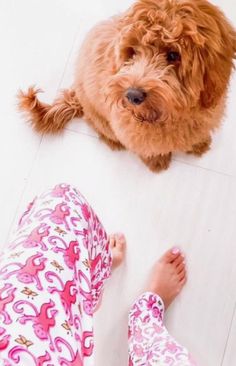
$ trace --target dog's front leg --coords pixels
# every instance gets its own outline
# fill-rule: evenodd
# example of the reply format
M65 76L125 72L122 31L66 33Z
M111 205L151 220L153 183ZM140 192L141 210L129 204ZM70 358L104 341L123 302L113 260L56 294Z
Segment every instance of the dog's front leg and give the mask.
M119 141L115 141L110 139L102 134L99 134L99 138L114 151L115 150L124 150L125 148Z
M160 171L168 169L169 166L171 161L172 154L171 153L167 153L169 154L155 156L146 158L141 157L142 161L148 166L151 171L156 172L160 172Z
M212 140L210 136L209 137L205 139L199 143L193 145L190 151L187 151L188 154L193 154L200 157L201 156L205 153L210 149L211 142Z

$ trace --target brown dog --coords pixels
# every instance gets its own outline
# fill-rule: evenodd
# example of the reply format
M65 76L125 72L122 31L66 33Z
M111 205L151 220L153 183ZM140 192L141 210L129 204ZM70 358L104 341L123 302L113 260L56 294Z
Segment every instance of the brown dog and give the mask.
M140 0L124 13L98 25L89 33L81 49L77 64L74 83L71 90L67 90L51 105L41 103L37 97L37 90L30 88L26 94L20 92L20 107L29 113L33 125L37 131L55 133L61 131L69 120L83 115L108 145L114 149L126 148L134 152L155 172L169 167L172 152L181 151L201 155L209 149L211 141L211 132L219 126L224 111L227 89L236 51L236 32L219 9L205 0Z

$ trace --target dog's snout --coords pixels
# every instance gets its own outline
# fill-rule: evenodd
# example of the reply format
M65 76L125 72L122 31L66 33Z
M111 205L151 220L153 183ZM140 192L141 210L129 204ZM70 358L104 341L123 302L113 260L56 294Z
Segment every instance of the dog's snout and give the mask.
M126 94L125 95L129 102L134 105L140 105L144 101L146 97L146 93L141 89L133 88L129 88L126 92Z

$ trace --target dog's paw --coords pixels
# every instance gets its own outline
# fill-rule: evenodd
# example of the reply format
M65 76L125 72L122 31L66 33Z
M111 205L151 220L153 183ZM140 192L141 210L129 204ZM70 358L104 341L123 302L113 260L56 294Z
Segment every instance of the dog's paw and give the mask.
M141 158L144 163L148 166L151 171L155 172L159 172L163 170L167 170L170 164L172 155L170 152L169 154L163 155L159 155L154 157L148 158Z
M199 157L201 156L205 153L210 150L211 142L211 137L209 137L209 138L197 144L194 144L191 149L192 150L187 151L188 154L192 154Z

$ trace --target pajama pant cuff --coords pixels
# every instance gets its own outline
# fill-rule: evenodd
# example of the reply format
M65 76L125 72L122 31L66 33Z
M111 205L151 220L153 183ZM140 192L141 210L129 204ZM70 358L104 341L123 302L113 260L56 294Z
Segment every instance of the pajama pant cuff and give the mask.
M163 326L164 310L164 305L163 301L160 296L154 293L150 292L145 292L138 298L132 306L129 313L129 330L132 333L133 330L139 322L144 323L152 322Z
M161 314L161 319L163 320L165 309L164 303L161 297L158 295L152 292L144 292L144 293L140 295L133 305L132 308L132 309L137 306L143 311L153 311L151 312L155 315L156 314L155 309L157 309L157 313Z
M161 297L157 294L153 292L148 291L146 292L145 292L141 295L140 296L137 301L146 301L147 304L149 300L150 302L150 298L153 302L153 303L157 304L157 305L161 310L162 308L164 313L165 307L164 303Z

